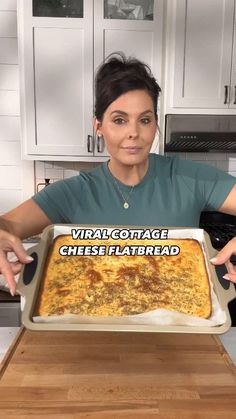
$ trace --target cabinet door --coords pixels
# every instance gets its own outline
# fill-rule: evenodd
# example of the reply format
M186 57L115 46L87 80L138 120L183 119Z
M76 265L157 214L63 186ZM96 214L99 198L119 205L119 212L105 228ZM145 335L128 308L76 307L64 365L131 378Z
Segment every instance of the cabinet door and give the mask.
M96 0L94 3L94 57L95 71L109 54L122 51L127 56L135 57L147 63L151 68L159 83L161 83L161 67L162 45L163 0L134 0L126 2L122 0ZM99 150L96 144L94 153L99 154ZM106 150L101 150L100 154L104 154Z
M232 65L232 71L230 91L230 108L236 108L236 12L235 10L234 23L234 37L233 46Z
M93 74L92 70L93 64L93 7L92 0L80 1L74 9L66 10L61 7L54 7L55 3L59 5L63 2L55 2L51 8L46 5L51 2L30 1L26 2L20 1L19 26L20 52L22 73L21 77L23 132L24 155L40 159L70 160L70 156L84 156L93 155L93 151L89 152L87 146L87 137L92 135L93 87ZM82 6L79 14L78 4ZM73 3L69 1L67 5Z
M234 0L176 0L176 19L174 72L173 101L173 107L212 108L224 108L229 106L225 98L226 88L230 83L230 79L232 48L233 32Z

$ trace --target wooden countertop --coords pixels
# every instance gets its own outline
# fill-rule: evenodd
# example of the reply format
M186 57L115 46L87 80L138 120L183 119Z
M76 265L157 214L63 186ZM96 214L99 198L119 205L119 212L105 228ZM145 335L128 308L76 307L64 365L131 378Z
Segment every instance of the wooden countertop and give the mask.
M171 419L236 418L236 369L218 338L208 335L89 332L32 332L22 329L16 341L9 352L2 367L0 386L0 418L17 419L56 419L67 419L88 418L105 419L110 418L141 419L156 418Z

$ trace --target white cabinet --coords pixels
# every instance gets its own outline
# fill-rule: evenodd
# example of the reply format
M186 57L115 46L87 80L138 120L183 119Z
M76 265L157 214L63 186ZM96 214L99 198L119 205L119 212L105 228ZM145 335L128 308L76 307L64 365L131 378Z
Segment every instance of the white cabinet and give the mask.
M19 44L21 107L23 157L30 159L47 160L96 161L103 160L106 155L104 148L98 143L93 130L93 119L94 97L93 80L96 69L107 55L116 51L123 51L126 55L135 56L150 65L156 77L160 83L161 64L163 0L134 0L130 1L96 0L66 0L51 1L37 0L18 0L18 34ZM50 3L55 5L50 9Z
M175 16L174 21L175 29L172 33L173 48L171 52L174 71L170 74L172 86L172 91L170 107L175 108L197 108L227 110L230 108L236 108L236 102L235 98L236 92L236 43L235 32L236 28L234 20L235 8L235 0L170 0L172 11Z

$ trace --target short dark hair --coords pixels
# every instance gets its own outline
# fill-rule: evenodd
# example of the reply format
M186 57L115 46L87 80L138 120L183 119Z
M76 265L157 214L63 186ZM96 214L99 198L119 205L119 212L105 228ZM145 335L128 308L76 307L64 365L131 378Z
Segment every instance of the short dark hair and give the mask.
M133 90L145 90L150 96L152 98L156 120L157 118L157 101L161 90L148 65L133 57L126 58L124 54L120 53L113 53L107 57L106 61L98 68L95 80L95 111L94 113L97 120L102 121L104 113L110 104L120 96L123 94Z

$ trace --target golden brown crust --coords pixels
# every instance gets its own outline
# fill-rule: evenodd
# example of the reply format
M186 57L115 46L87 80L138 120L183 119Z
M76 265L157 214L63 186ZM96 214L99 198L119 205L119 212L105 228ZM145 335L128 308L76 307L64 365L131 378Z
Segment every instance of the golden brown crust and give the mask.
M180 246L180 253L175 256L117 256L113 255L97 256L61 256L58 249L64 245L104 245L104 241L96 240L74 240L69 236L60 236L55 239L49 255L42 281L42 285L39 295L37 310L35 314L42 316L73 314L96 316L118 316L138 314L159 308L169 309L192 315L208 318L211 314L211 306L210 287L203 254L201 247L196 240L188 239L153 240L116 240L110 239L105 242L106 246L117 245L124 246L128 245L163 246Z

